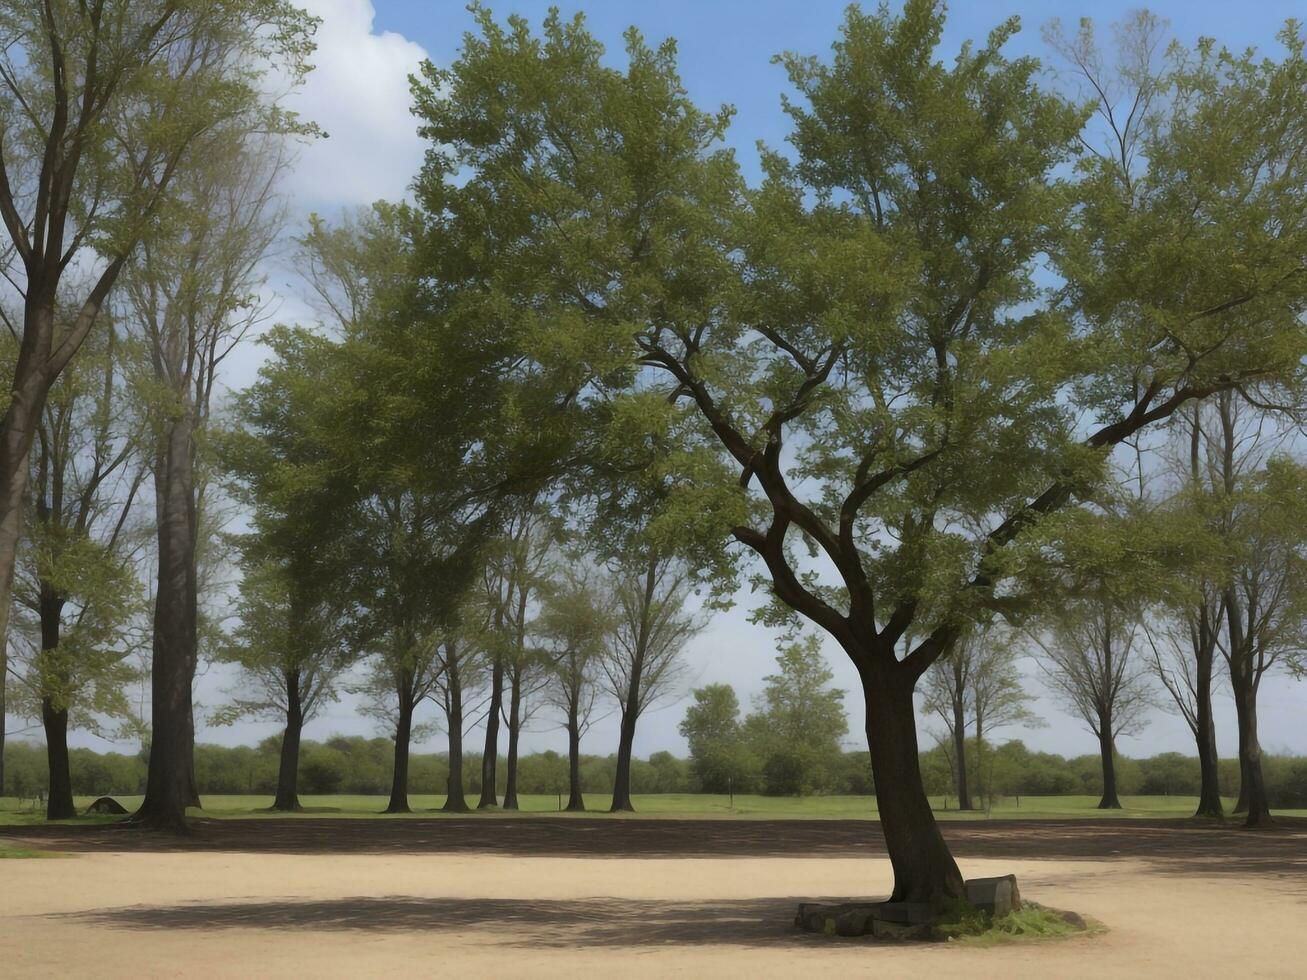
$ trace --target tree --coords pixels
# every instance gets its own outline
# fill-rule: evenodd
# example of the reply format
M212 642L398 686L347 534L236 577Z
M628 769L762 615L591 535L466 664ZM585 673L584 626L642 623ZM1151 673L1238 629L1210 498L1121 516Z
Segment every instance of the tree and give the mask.
M752 789L758 773L759 764L745 742L738 699L733 688L726 684L711 684L693 691L694 703L690 705L679 727L680 734L686 738L689 746L691 766L701 792L713 793L747 792Z
M482 758L482 788L478 809L497 805L498 726L502 717L508 728L508 742L505 809L517 809L516 775L520 734L530 712L528 697L544 683L538 653L528 645L539 590L556 536L551 533L536 502L528 501L509 519L506 531L491 548L485 572L489 624L488 639L492 645L490 701L487 713L485 746ZM508 686L508 705L502 702L505 680Z
M94 2L7 0L0 10L0 215L11 247L0 253L6 278L18 288L24 301L21 322L4 321L19 343L0 432L0 647L3 651L32 441L50 388L97 325L111 291L141 239L156 232L172 208L173 182L225 141L223 130L305 131L266 94L270 72L294 87L305 75L315 20L285 0L98 0ZM71 270L90 269L89 285L73 300ZM63 323L57 312L60 303L75 311Z
M1174 607L1160 609L1157 624L1144 623L1157 676L1195 738L1200 772L1199 800L1195 816L1223 818L1213 706L1214 667L1225 611L1219 571L1199 570L1195 600ZM1177 496L1179 506L1193 508L1201 520L1219 536L1221 523L1221 508L1215 505L1208 487L1209 468L1204 440L1203 405L1197 404L1183 417L1182 432L1186 430L1187 455Z
M1021 673L1016 662L1020 650L1003 630L990 630L985 636L985 641L976 652L972 673L971 703L973 708L977 763L977 795L983 798L990 789L982 755L986 745L985 736L990 730L1011 725L1038 726L1044 723L1027 708L1031 697L1025 689Z
M533 358L571 358L580 397L611 391L616 431L659 429L684 410L700 437L661 464L673 480L655 521L658 535L691 551L727 593L738 552L717 546L725 536L758 557L779 606L829 632L860 672L882 824L895 873L894 900L933 901L962 896L962 877L935 823L920 779L913 695L917 680L972 621L1034 604L1013 553L1059 534L1058 513L1098 491L1113 450L1197 398L1252 382L1269 391L1299 385L1304 367L1302 186L1301 49L1290 32L1282 60L1177 52L1164 78L1167 93L1128 183L1109 160L1080 152L1088 108L1037 86L1038 62L1001 54L1014 20L946 64L935 57L944 25L940 4L911 0L900 15L849 10L829 63L791 54L781 59L799 96L788 104L796 162L768 153L764 185L747 191L721 141L730 115L695 108L676 74L674 44L651 48L630 31L624 69L611 67L581 21L549 16L538 40L520 17L501 27L485 11L452 67L425 66L414 95L430 150L417 193L426 211L510 249L486 249L476 267L490 307L544 325ZM1037 271L1051 255L1065 286L1043 290ZM1278 167L1275 181L1248 183L1270 148ZM1203 85L1223 56L1233 65L1229 84ZM821 557L809 565L795 552L802 543Z
M145 606L136 569L143 536L131 517L145 475L139 415L131 410L127 378L138 352L112 329L98 336L52 388L41 415L30 486L34 516L28 520L25 547L20 553L14 597L18 605L17 629L10 642L24 668L16 701L20 714L39 718L44 729L49 777L46 817L59 820L75 816L67 737L70 722L98 733L107 733L106 718L132 725L133 713L127 693L138 672L131 658L140 650L136 619Z
M938 715L946 726L947 738L940 743L947 750L954 777L954 786L960 810L972 810L966 760L966 732L974 713L970 708L973 664L971 655L975 641L969 636L956 642L953 648L932 665L925 676L923 709Z
M484 679L484 657L473 642L456 627L442 632L436 645L438 652L438 665L433 696L445 713L448 742L448 777L446 799L443 809L447 812L466 812L470 809L465 798L463 786L463 737L465 725L465 710L469 693L476 691Z
M1147 674L1138 654L1140 622L1131 609L1105 595L1079 602L1055 623L1048 641L1039 641L1046 656L1040 666L1068 708L1082 720L1099 741L1102 772L1102 795L1098 809L1118 809L1122 807L1117 792L1115 740L1122 734L1131 733L1146 723L1145 712L1152 705Z
M764 791L774 795L804 795L828 787L831 765L843 754L839 742L848 732L847 716L843 704L845 692L830 686L833 674L822 653L819 636L811 635L783 647L776 660L780 672L765 677L765 687L755 706L755 712L746 720L745 729L762 760Z
M214 720L224 724L243 716L267 717L284 724L273 811L295 812L301 809L297 794L302 727L316 716L323 706L337 698L337 678L351 664L352 654L340 615L328 603L307 594L286 564L270 562L246 565L237 606L239 624L220 654L220 660L240 666L242 692L250 692L219 712Z
M583 811L585 807L582 791L580 764L580 741L592 723L599 689L600 664L606 652L606 643L615 627L616 615L606 604L606 598L587 573L559 569L545 591L539 627L540 634L548 652L550 667L550 683L544 696L563 716L568 738L568 811Z
M616 702L620 715L618 753L611 812L632 811L630 770L637 721L651 706L676 695L684 672L683 654L686 643L705 626L703 619L685 612L689 591L684 565L652 551L619 566L610 583L614 621L599 662L602 682L608 696Z
M265 312L255 297L263 281L258 265L280 231L282 216L276 191L285 160L279 148L260 135L233 128L223 130L224 144L210 148L211 157L179 180L175 220L144 243L123 275L128 314L146 346L152 369L153 476L157 521L157 564L152 671L150 776L136 822L169 829L184 829L186 806L197 804L193 767L194 730L192 689L200 647L200 527L204 517L208 474L198 455L209 420L218 367Z

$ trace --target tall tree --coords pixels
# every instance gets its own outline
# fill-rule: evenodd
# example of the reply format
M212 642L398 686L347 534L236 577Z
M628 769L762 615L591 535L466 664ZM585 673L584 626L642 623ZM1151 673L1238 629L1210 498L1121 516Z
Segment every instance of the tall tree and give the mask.
M708 564L721 590L730 592L735 553L714 545L725 535L758 557L779 605L827 630L857 666L867 704L867 732L897 901L961 896L963 879L937 828L920 778L913 694L917 680L976 617L1030 603L1014 553L1061 530L1056 514L1106 483L1112 450L1195 399L1248 383L1268 391L1299 385L1305 369L1302 187L1307 186L1301 48L1290 31L1280 60L1177 50L1129 183L1112 161L1080 152L1089 108L1038 87L1038 62L1002 55L1015 20L946 63L936 58L944 23L942 4L910 0L899 15L850 9L828 62L791 54L781 59L799 96L789 104L796 163L768 154L764 186L746 193L722 140L730 114L701 112L683 91L671 42L654 49L630 31L624 67L611 66L581 20L549 16L538 39L520 17L501 27L486 11L448 70L424 65L415 104L431 147L417 191L424 209L480 241L513 244L483 251L473 266L491 306L539 327L534 360L571 359L578 399L632 382L611 407L616 432L659 430L685 407L700 437L659 464L673 479L656 530ZM1051 255L1066 286L1046 291L1036 273ZM821 556L814 566L795 553L801 542ZM1272 158L1275 179L1255 179Z
M608 696L617 704L619 712L619 739L611 812L634 811L631 799L631 762L638 721L652 706L678 695L685 672L684 649L689 640L705 626L704 618L685 612L690 593L687 571L684 564L650 549L619 564L611 582L614 622L599 663L603 685Z
M142 244L124 275L127 313L146 344L153 373L153 469L157 531L157 576L153 639L150 764L144 801L134 819L141 824L182 830L187 806L194 804L192 687L199 656L200 526L209 476L199 459L220 365L265 312L255 297L263 281L259 263L280 232L282 215L276 188L285 161L278 146L246 130L225 128L223 145L210 147L211 157L179 180L174 222Z
M88 348L52 388L41 415L30 487L33 508L15 582L19 629L11 640L23 667L17 701L21 713L40 718L44 730L49 774L47 818L62 819L75 816L67 742L69 721L97 732L108 731L104 719L130 721L133 715L127 692L137 673L133 658L139 643L137 616L145 608L137 567L144 535L132 515L145 474L140 413L132 410L128 378L139 350L123 342L113 329L91 338Z
M5 321L20 345L8 386L10 397L0 424L0 647L3 651L31 447L49 390L97 324L110 293L138 243L169 219L174 181L227 141L219 129L302 130L296 120L266 96L271 72L293 86L305 75L315 20L286 0L38 0L8 0L0 5L0 213L11 248L0 256L15 260L4 272L23 297L21 322ZM92 269L88 284L73 300L71 269ZM62 323L56 313L59 303L70 304L76 312Z

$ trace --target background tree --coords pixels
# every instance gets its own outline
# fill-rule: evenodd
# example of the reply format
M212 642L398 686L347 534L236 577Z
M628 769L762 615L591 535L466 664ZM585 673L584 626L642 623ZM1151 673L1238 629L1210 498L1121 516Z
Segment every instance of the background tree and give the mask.
M729 684L711 684L693 691L693 701L679 727L680 734L687 740L692 768L700 791L711 793L753 792L761 766L746 742L740 715L740 705L734 689Z
M27 522L26 544L20 556L14 595L19 607L16 635L10 638L22 668L17 704L20 714L40 718L45 735L48 769L47 818L65 819L75 815L67 740L69 722L104 735L114 719L131 728L134 718L128 693L138 674L139 622L145 603L137 573L144 537L132 514L145 476L140 414L133 409L128 379L139 351L110 329L90 339L89 347L53 386L41 414L30 488L34 515Z
M215 721L221 725L248 716L276 720L283 724L273 811L299 812L298 781L302 729L326 704L336 699L338 678L352 663L352 653L339 612L326 602L309 594L285 563L267 562L245 565L236 612L240 622L219 658L240 667L240 697L216 714Z
M466 715L469 699L475 699L485 680L485 664L484 650L478 648L474 639L463 630L457 626L441 633L436 642L438 668L432 697L441 707L445 715L448 744L448 775L446 799L443 809L447 812L469 812L463 785L463 738L467 722Z
M0 8L0 215L12 249L2 251L7 279L23 296L22 322L5 322L20 344L7 390L11 393L0 427L0 648L3 652L31 446L48 392L95 326L112 289L141 238L154 235L172 207L172 182L228 140L218 130L306 131L267 94L270 72L292 88L305 76L316 21L285 0L104 0L90 4L61 0L8 0ZM74 301L68 269L90 270L89 284ZM61 302L76 311L61 323L56 311Z
M659 702L677 696L685 672L684 647L706 624L702 618L685 612L689 596L688 573L683 564L652 551L621 564L613 574L610 584L614 621L599 662L603 687L619 708L619 740L611 812L632 811L630 770L636 729L640 716Z
M1115 742L1120 735L1134 732L1146 722L1145 713L1151 705L1148 675L1138 649L1142 632L1136 612L1109 596L1100 594L1077 604L1052 626L1049 639L1039 641L1045 655L1040 663L1055 692L1060 695L1068 708L1084 722L1099 741L1102 773L1102 794L1098 809L1119 809L1121 805L1117 790Z
M966 756L967 729L974 717L973 702L970 696L973 687L972 664L975 638L969 633L957 641L949 652L932 664L925 676L923 687L923 708L939 717L945 723L946 737L940 743L947 749L954 779L954 788L960 810L971 810L972 806L968 783Z
M603 662L611 636L617 627L617 613L608 604L609 599L589 574L559 568L544 594L539 629L550 662L550 681L544 696L561 715L568 738L568 811L583 811L585 807L582 791L580 763L580 741L593 722Z
M753 714L745 721L745 730L762 762L763 791L771 795L805 795L828 787L834 762L841 756L840 740L849 732L843 701L846 692L830 687L834 675L821 652L820 637L812 635L784 646L776 659L778 673L767 676Z
M976 651L971 674L971 704L973 709L977 768L976 792L982 798L992 792L984 753L987 747L986 734L993 729L1014 725L1039 726L1044 723L1028 708L1032 698L1026 689L1017 661L1021 651L1007 630L990 628L984 635L984 641Z

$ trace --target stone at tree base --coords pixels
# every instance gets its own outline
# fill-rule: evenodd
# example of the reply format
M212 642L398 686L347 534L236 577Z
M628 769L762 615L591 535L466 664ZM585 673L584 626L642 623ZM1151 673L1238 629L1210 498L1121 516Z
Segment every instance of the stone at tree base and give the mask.
M112 797L105 796L99 798L90 804L84 812L87 814L103 814L124 815L128 813L128 810Z
M997 877L969 879L964 883L965 897L968 903L998 918L1021 908L1020 894L1015 874Z

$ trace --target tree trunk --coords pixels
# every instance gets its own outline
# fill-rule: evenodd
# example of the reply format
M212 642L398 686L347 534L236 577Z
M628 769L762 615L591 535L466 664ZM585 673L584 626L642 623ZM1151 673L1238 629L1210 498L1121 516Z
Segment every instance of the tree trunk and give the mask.
M635 812L631 799L631 762L636 724L636 716L631 706L635 701L628 701L622 710L613 795L610 812ZM633 681L632 688L638 688L638 682Z
M49 779L48 783L47 820L69 819L76 816L71 781L67 740L68 708L56 709L51 698L42 698L42 720L46 739Z
M1099 734L1103 789L1102 796L1097 806L1098 809L1121 809L1117 788L1114 751L1114 741L1112 733L1112 721L1110 712L1100 712Z
M569 707L568 722L569 799L565 810L572 812L585 811L585 806L581 788L580 765L580 734L579 715L577 702L574 697Z
M867 733L880 820L894 874L893 901L941 903L964 896L962 876L940 832L929 803L920 772L913 690L915 680L896 663L877 663L867 656L858 656L866 705Z
M504 667L502 657L496 656L493 661L489 709L486 718L485 742L482 759L481 774L482 781L480 798L477 805L478 809L496 807L498 803L497 790L497 760L499 727L502 704L502 694Z
M448 738L449 768L446 800L442 810L448 812L469 812L470 808L465 797L463 785L462 728L461 691L457 706L450 711L448 719Z
M158 571L153 635L151 741L145 798L132 821L158 829L178 831L186 830L186 808L194 799L192 688L197 658L197 510L193 474L194 416L189 408L168 424L155 468L156 503L158 514Z
M1239 744L1241 771L1242 775L1240 797L1244 804L1246 817L1243 826L1250 829L1273 826L1263 775L1260 746L1257 728L1256 683L1245 683L1242 679L1233 683L1239 733Z
M1197 650L1196 667L1195 715L1196 729L1195 735L1200 768L1200 797L1195 816L1220 818L1224 816L1219 784L1218 756L1212 702L1212 683L1214 652L1210 644L1205 644L1206 649Z
M53 327L53 300L44 308L34 305L34 293L27 301L24 317L24 337L9 393L10 400L0 425L0 795L4 785L4 765L8 632L15 566L22 529L23 506L29 475L29 456L49 387L33 374L33 361L40 352L36 350L38 329L42 327L47 338Z
M965 704L961 687L961 668L955 664L954 670L956 686L952 700L954 754L955 758L955 785L959 810L972 810L972 805L968 785L966 759L966 747Z
M510 707L508 721L508 744L506 762L506 785L502 809L507 810L519 810L517 786L519 743L521 724L521 692L522 670L520 664L515 664L510 674Z
M297 791L299 758L303 723L303 717L298 670L286 671L287 693L286 721L281 746L277 790L272 809L276 811L295 812L302 810Z
M399 714L396 729L392 784L389 801L384 813L393 814L411 812L408 801L408 775L412 717L414 706L407 698L400 697Z

